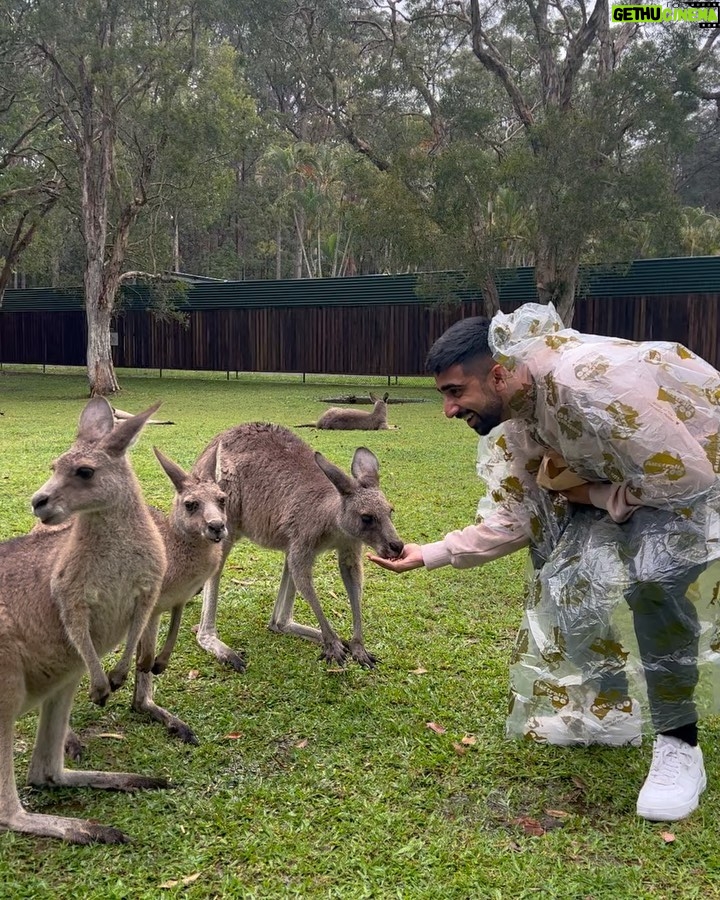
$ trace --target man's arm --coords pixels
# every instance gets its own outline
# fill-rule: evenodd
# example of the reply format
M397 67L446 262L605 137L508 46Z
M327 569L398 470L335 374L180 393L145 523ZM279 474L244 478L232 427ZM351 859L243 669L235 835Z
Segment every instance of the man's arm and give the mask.
M544 452L517 422L508 421L482 442L479 454L478 473L487 486L487 493L481 502L479 512L480 521L462 529L450 532L442 540L422 545L409 543L396 560L386 560L371 554L367 558L389 571L403 572L423 566L429 570L448 565L458 568L468 568L486 563L528 546L532 532L533 504L531 499L538 491L535 475Z

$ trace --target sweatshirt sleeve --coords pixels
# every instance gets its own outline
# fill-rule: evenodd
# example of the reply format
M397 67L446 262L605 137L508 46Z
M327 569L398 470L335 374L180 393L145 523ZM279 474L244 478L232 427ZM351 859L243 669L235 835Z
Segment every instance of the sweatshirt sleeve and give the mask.
M486 437L479 440L477 472L487 489L479 504L476 523L449 533L442 540L422 546L421 550L425 567L431 570L447 564L457 568L467 568L483 564L528 546L538 533L537 500L540 493L535 477L545 450L532 439L525 424L509 419Z
M449 533L440 541L423 545L421 549L425 568L433 569L448 565L461 569L477 566L501 557L528 546L529 538L522 528L508 516L504 516L499 512L480 523Z

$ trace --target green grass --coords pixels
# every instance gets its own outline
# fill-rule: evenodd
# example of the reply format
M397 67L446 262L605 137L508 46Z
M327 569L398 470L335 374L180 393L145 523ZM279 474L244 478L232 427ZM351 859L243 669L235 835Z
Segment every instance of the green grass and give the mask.
M503 734L509 655L522 604L522 553L472 571L413 572L400 577L367 565L364 614L367 647L382 659L377 670L329 671L317 658L319 648L298 638L273 635L265 628L280 580L281 556L241 543L234 550L221 587L219 631L228 644L246 649L250 665L244 676L222 667L196 645L190 627L199 620L199 603L189 606L171 669L156 682L156 699L190 723L202 742L198 748L184 746L130 711L128 685L102 709L92 706L82 685L72 719L87 741L87 766L167 775L175 786L168 791L127 796L87 790L21 791L28 809L90 818L120 827L134 838L128 846L75 847L14 834L0 835L0 898L10 898L343 898L560 898L564 900L720 897L720 841L717 824L717 722L704 723L702 734L710 783L699 812L671 829L637 820L633 807L648 764L649 748L567 750L506 741ZM405 540L429 541L473 520L479 489L474 470L475 438L468 428L443 418L438 397L425 379L401 379L390 394L429 398L430 403L390 406L390 420L401 430L372 433L299 432L328 457L347 468L355 446L366 443L380 458L384 490L396 507L395 522ZM121 372L121 408L137 411L162 398L162 415L176 421L175 427L148 428L132 456L148 501L168 508L172 489L151 453L153 443L188 468L212 435L238 422L258 419L291 425L314 420L324 408L317 400L336 391L378 389L385 381L289 376L189 375ZM0 538L10 538L32 527L28 498L46 480L49 462L71 443L87 387L80 372L41 374L29 367L0 373ZM351 616L331 557L324 557L317 568L317 581L327 614L342 634L348 636ZM31 713L18 724L16 766L22 784L36 721ZM543 835L525 834L522 817L541 822ZM161 885L193 876L197 879L168 889ZM311 613L299 602L298 616L312 623ZM425 723L440 723L446 732L436 735Z

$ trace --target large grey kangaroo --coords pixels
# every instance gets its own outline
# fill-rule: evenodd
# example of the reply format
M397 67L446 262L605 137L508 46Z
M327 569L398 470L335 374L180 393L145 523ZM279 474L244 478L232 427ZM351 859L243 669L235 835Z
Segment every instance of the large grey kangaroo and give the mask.
M277 425L249 423L232 428L213 438L196 463L199 467L220 442L222 446L222 474L220 485L227 495L228 537L224 543L222 565L204 587L201 621L196 637L200 645L224 662L243 672L245 659L217 637L216 616L221 570L234 542L244 537L266 548L284 551L286 557L280 586L269 627L272 631L296 634L322 644L322 659L343 665L348 654L363 666L373 667L377 659L363 647L361 600L363 579L362 550L364 543L374 548L378 555L389 559L399 555L404 546L391 521L392 508L379 487L379 466L376 456L364 446L356 450L351 464L352 477L307 445L289 429ZM353 632L350 642L341 641L325 617L313 583L312 570L317 554L334 549L352 610ZM318 621L320 630L294 622L293 613L296 590L306 599Z
M58 838L75 843L122 843L128 838L117 829L81 819L28 813L20 804L12 763L14 722L29 709L40 706L39 722L28 774L28 783L38 786L83 786L126 791L167 786L165 780L132 774L71 770L64 768L64 742L73 698L86 668L90 672L90 698L100 705L125 681L139 639L158 598L166 566L164 543L149 513L125 453L157 406L114 426L112 409L104 398L95 398L84 407L74 445L54 462L52 476L32 498L33 512L47 525L57 525L74 515L72 526L60 534L38 531L0 544L0 804L0 829ZM125 653L107 676L99 659L127 636ZM153 661L150 653L140 664L149 670Z

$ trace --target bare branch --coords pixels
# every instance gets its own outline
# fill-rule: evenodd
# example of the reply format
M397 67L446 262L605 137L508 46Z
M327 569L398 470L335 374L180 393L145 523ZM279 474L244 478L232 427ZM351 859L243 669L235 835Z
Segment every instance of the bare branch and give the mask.
M491 49L492 46L483 28L479 6L479 0L470 0L473 51L475 55L485 68L499 79L505 89L520 120L527 131L533 127L535 120L530 108L499 55Z
M713 28L696 56L686 67L692 72L696 72L709 56L715 42L720 35L720 30L714 29Z
M568 108L571 102L575 76L576 76L582 64L584 56L602 24L608 21L609 14L608 0L596 0L595 6L589 18L572 39L569 44L561 78L560 105L562 109Z

